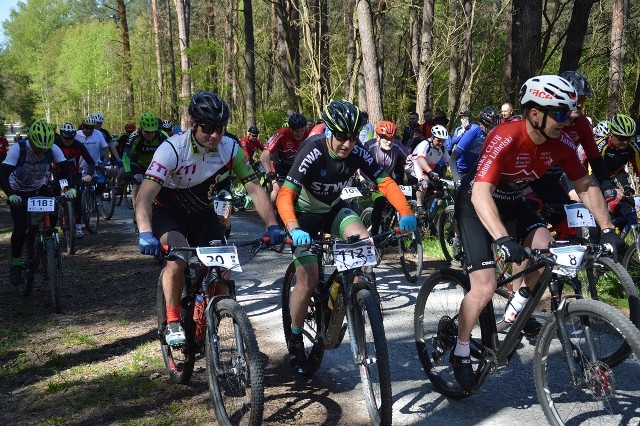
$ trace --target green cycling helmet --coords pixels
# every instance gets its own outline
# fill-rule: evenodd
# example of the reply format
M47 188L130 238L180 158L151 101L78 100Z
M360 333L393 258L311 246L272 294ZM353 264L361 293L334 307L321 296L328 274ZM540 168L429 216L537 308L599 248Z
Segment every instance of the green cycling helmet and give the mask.
M622 114L614 114L609 123L609 132L614 135L618 136L627 137L632 137L636 132L636 124L634 120L629 116Z
M158 130L159 126L158 120L156 116L151 113L147 112L142 115L139 123L142 130L149 132L154 132Z
M55 133L53 127L49 123L44 120L38 120L33 123L29 129L29 139L32 144L36 147L42 149L51 149L54 143L55 137Z

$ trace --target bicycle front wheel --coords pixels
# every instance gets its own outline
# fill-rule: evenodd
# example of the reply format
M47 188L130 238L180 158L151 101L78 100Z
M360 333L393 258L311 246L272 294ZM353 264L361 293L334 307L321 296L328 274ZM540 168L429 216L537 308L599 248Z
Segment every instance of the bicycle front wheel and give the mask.
M133 209L133 184L130 182L124 186L123 191L123 199L127 208L131 210Z
M43 266L47 269L41 272L43 281L48 282L51 289L53 309L55 313L61 313L60 298L60 286L62 278L62 259L60 249L54 238L49 238L44 241L44 246L45 256Z
M629 273L633 281L635 286L640 289L640 253L637 249L634 242L634 244L628 248L623 259L622 264Z
M468 277L458 270L444 269L430 274L421 287L418 294L414 314L414 336L419 358L425 372L437 391L451 398L460 399L467 397L471 394L464 390L455 379L453 369L449 363L449 356L454 350L456 345L458 332L458 314L461 302L470 287ZM472 340L481 338L481 329L477 324L472 331ZM477 363L472 355L472 360L475 370Z
M392 392L388 348L381 314L377 300L369 290L360 290L356 295L356 304L353 314L355 334L356 360L359 370L366 403L373 425L392 425Z
M75 254L76 232L75 212L74 208L74 204L72 200L65 200L66 206L63 210L63 215L61 216L62 224L63 236L65 240L66 252L71 255Z
M421 274L423 265L423 256L422 237L420 231L417 229L410 234L401 237L398 244L400 257L401 266L406 279L410 282L416 282Z
M113 216L115 209L116 199L111 184L112 180L107 180L105 185L104 190L100 197L102 214L105 220L109 220Z
M455 231L456 224L455 219L455 211L453 205L448 205L439 214L437 220L437 231L441 249L447 262L451 262L455 253L453 253L453 248L454 242L460 246L460 242L455 240L457 238Z
M257 340L249 319L242 307L234 299L223 299L216 304L216 324L209 328L206 339L206 356L209 387L217 418L219 423L225 425L261 425L264 403L264 374Z
M86 228L90 234L96 234L98 227L100 218L100 214L98 208L95 191L89 190L85 190L82 195L82 216L83 222Z
M637 383L640 372L640 331L616 309L598 301L582 299L569 302L561 327L565 327L570 343L571 354L565 354L558 336L558 324L555 316L550 316L539 335L535 350L534 363L534 377L538 398L547 419L551 425L577 424L587 420L592 424L637 424L640 420L640 414L636 409L640 403L640 390ZM632 354L614 367L602 361L609 356L611 350L624 344L629 345ZM578 373L573 378L568 366L567 355L572 357Z

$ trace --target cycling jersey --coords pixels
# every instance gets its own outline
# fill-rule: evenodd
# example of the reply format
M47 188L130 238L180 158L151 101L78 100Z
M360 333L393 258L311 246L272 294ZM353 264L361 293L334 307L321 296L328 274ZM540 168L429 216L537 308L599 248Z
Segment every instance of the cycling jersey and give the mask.
M149 166L155 153L158 148L167 138L166 134L158 130L152 140L146 140L142 135L141 131L137 130L131 134L125 146L122 159L125 172L131 172L131 162L134 162L140 165L143 169Z
M264 151L264 146L257 138L255 141L251 140L248 136L246 136L240 139L240 143L241 147L245 153L246 158L252 161L254 154L258 151Z
M173 135L158 147L153 156L152 160L145 173L145 179L158 183L163 186L153 203L157 206L183 213L197 213L212 208L212 200L217 193L221 184L229 175L231 170L243 184L256 179L256 175L246 158L244 152L240 147L239 142L235 136L229 134L225 134L216 149L211 151L201 146L192 137L192 128L185 132Z
M575 181L585 176L587 172L578 159L575 145L566 133L561 133L560 137L555 139L548 139L541 145L536 145L527 133L525 120L508 122L496 127L488 134L479 161L475 178L475 182L488 182L496 187L493 198L497 200L516 200L522 196L522 191L533 181L542 177L549 168L556 164L560 164L570 180Z
M97 163L101 161L104 149L108 147L108 145L101 132L95 130L88 136L85 135L82 130L76 131L75 139L83 144L86 148L94 162ZM87 163L83 158L80 162L80 168L86 175L89 168Z
M384 168L385 172L393 178L397 183L401 183L404 176L404 164L407 157L407 153L403 145L398 140L393 140L390 149L386 150L381 147L379 140L374 138L367 141L364 145L365 149L372 155L376 163Z
M3 169L7 172L7 176L3 176L1 184L3 189L8 196L16 192L31 192L36 191L47 183L47 173L51 167L51 162L55 163L59 166L69 168L66 164L66 158L58 146L54 145L49 151L39 155L33 151L29 142L25 142L25 146L27 150L25 160L23 164L19 165L20 151L20 143L14 143L8 151L7 156L3 162ZM6 170L5 166L11 167Z
M73 140L69 146L65 145L62 140L56 140L55 145L59 147L65 157L71 165L75 174L80 173L80 161L82 158L88 167L86 175L94 176L93 175L95 168L95 163L85 146L77 140ZM60 172L60 168L54 165L54 170L58 173Z
M456 163L457 171L462 175L474 169L478 161L486 136L486 135L480 126L474 123L470 125L464 133L460 137L457 143L452 150L460 154L456 159Z
M613 147L610 142L610 137L605 137L598 141L598 146L605 163L609 172L609 178L613 179L619 177L623 172L626 175L624 168L630 162L636 175L640 174L640 149L635 143L631 143L623 150L618 150ZM628 181L626 179L620 183L624 186L628 185Z
M297 153L302 143L308 136L309 132L305 130L305 133L303 137L300 141L295 140L292 132L289 127L283 127L274 134L270 140L266 149L270 154L276 154L273 160L274 171L281 176L285 176L293 163Z
M444 164L450 162L450 157L444 145L444 144L439 148L433 147L431 139L425 139L420 142L413 151L413 153L407 157L406 164L407 172L419 180L426 179L426 174L418 162L418 158L424 158L432 171L441 170L444 168Z

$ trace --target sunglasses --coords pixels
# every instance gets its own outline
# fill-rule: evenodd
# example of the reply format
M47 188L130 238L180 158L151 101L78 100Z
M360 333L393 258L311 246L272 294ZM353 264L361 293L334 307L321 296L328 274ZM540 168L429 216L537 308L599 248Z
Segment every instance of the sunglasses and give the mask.
M214 133L221 133L224 131L225 125L223 124L209 124L211 125L198 124L199 127L202 132L206 134L210 135Z
M571 114L571 110L565 109L548 109L544 112L551 117L556 121L560 123L567 121L570 118Z
M631 137L627 136L623 136L613 135L619 140L617 141L624 142L629 142L631 139Z
M335 132L332 136L340 142L345 142L348 140L353 141L357 141L358 139L359 134L357 133L339 132Z
M91 131L95 130L95 127L85 126L83 126L83 129L86 131Z

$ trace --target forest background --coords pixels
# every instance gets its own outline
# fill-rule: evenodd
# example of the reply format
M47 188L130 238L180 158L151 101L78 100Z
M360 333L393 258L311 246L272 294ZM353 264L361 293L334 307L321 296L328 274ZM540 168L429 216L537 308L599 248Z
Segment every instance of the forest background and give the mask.
M105 127L114 132L147 111L186 127L188 98L194 91L206 89L218 92L231 105L230 131L242 136L249 125L257 124L265 136L277 131L291 111L300 111L314 121L331 98L347 98L369 112L371 122L384 118L404 126L409 110L421 113L428 107L441 107L451 119L449 126L457 125L457 111L468 106L476 114L484 104L498 109L507 100L516 106L519 87L528 77L577 69L588 77L594 93L584 110L596 122L618 111L637 117L640 111L640 2L628 0L345 0L21 0L2 24L6 38L0 48L0 120L19 120L27 125L41 116L58 126L64 122L79 123L83 116L100 110L106 117Z

